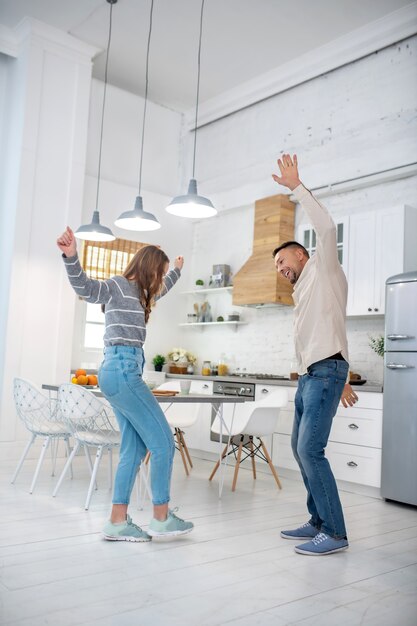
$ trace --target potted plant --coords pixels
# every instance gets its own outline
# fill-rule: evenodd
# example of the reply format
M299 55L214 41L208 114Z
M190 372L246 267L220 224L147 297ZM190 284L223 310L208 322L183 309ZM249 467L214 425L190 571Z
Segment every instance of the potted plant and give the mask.
M195 285L197 289L200 289L204 287L204 281L202 279L198 279L195 281Z
M384 355L384 337L382 336L379 336L375 337L370 337L369 345L379 356L383 357Z
M163 365L165 364L166 360L164 356L159 354L157 354L153 359L152 361L155 369L155 371L162 371Z
M170 363L169 366L169 372L179 374L186 374L189 365L193 365L196 363L197 359L193 354L187 351L182 348L174 348L169 352L167 356Z

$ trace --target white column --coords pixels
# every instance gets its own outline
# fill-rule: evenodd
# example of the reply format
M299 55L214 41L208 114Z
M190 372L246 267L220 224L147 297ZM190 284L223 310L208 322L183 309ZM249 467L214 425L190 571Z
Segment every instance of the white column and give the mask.
M2 263L11 265L7 302L3 302L2 313L5 323L0 344L4 343L3 377L0 369L0 450L3 456L14 456L21 446L9 444L26 436L15 415L12 389L14 376L22 377L39 385L44 381L66 381L70 368L74 306L74 297L68 286L55 240L68 223L77 227L81 221L85 167L92 59L98 50L61 31L34 20L25 19L15 31L17 51L8 67L8 101L6 105L6 156L3 160L6 170L1 191L3 216L7 210L7 219L1 219L2 230L1 239L8 242L7 251L0 251ZM1 297L4 298L6 289L3 282Z

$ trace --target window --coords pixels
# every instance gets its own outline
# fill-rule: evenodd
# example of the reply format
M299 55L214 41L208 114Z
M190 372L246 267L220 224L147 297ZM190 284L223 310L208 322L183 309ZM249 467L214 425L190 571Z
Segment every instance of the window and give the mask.
M104 280L114 275L123 273L130 261L138 250L149 244L119 239L109 242L101 242L85 241L83 250L82 267L90 278Z
M87 274L91 278L104 280L116 274L122 274L137 251L148 244L121 239L116 239L115 241L109 242L101 242L85 241L82 256L82 265ZM86 303L86 308L84 334L83 342L84 348L91 349L102 349L103 345L104 325L105 322L104 315L101 309L101 304L94 304Z

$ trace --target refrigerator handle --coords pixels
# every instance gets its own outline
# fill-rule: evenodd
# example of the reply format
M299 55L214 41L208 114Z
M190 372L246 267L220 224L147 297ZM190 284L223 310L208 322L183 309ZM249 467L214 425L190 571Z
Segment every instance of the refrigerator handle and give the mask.
M387 363L386 366L387 368L392 369L413 369L414 367L414 366L402 364L391 363Z
M405 335L397 334L389 334L388 336L387 334L387 339L395 341L395 340L399 340L414 339L414 336Z

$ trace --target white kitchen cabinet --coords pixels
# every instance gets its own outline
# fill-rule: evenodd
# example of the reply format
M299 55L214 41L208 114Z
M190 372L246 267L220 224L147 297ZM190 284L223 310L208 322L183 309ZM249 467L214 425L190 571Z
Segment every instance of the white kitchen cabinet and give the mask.
M390 276L415 269L417 265L417 210L411 207L403 205L382 210L351 215L349 221L349 248L348 277L349 289L347 311L348 316L380 315L385 313L385 281Z
M381 452L382 438L382 393L358 392L358 403L353 407L345 408L340 404L333 422L326 453L332 467L336 479L373 487L380 487ZM296 387L286 387L289 397L287 406L281 410L277 422L277 427L273 437L272 454L273 463L276 467L300 471L291 450L291 437L294 415L294 402ZM256 400L275 390L277 386L267 385L256 385Z
M337 218L336 227L337 246L338 258L346 275L348 274L349 246L349 217ZM297 241L301 243L307 250L311 257L316 252L316 233L310 224L302 224L298 227L297 236Z

